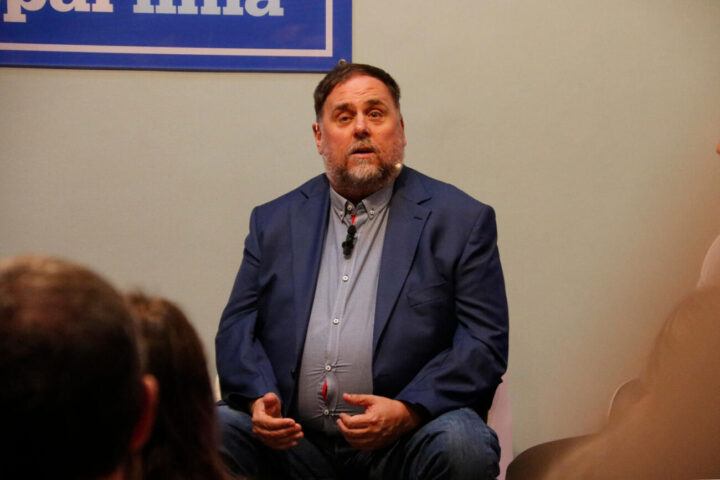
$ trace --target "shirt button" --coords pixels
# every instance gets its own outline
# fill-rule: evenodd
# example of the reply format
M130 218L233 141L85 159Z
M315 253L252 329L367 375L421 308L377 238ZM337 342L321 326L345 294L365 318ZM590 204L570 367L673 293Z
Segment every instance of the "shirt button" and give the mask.
M345 283L346 282L349 280L349 276L347 275L343 275L342 279Z
M348 212L352 212L354 209L353 205L349 204L347 204L346 208Z
M330 413L329 409L324 409L323 411L323 415L328 416Z
M325 368L326 372L327 370L328 372L332 370L332 366L330 365L326 365Z
M372 208L369 213L370 216L374 216L375 212Z
M333 323L334 325L338 325L340 321L338 318L334 318L336 319L333 319Z

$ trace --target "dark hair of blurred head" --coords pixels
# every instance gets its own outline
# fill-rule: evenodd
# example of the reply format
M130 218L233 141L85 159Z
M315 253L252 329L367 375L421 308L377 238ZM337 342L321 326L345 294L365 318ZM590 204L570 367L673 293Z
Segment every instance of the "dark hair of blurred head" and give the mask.
M143 449L141 469L145 480L161 479L208 480L227 478L227 473L218 453L219 433L214 400L202 345L195 331L181 310L174 304L162 298L149 297L141 293L131 293L126 298L136 322L139 338L143 371L156 377L159 387L159 400L157 408L155 425L148 442Z
M143 401L138 355L130 315L122 298L110 284L86 268L58 259L36 256L0 259L0 453L0 478L7 479L93 479L111 474L126 460L133 431L141 412Z
M335 87L356 76L368 76L376 78L385 84L388 89L393 100L396 108L400 109L400 87L390 74L379 68L371 65L340 61L337 66L327 73L325 77L318 83L314 92L314 108L318 122L322 116L322 109L327 98Z

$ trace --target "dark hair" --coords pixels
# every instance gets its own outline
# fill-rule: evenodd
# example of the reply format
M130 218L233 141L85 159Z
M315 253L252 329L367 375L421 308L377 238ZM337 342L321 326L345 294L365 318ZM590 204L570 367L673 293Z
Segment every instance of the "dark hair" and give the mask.
M318 84L314 92L314 106L317 120L321 118L322 109L327 98L335 87L345 82L355 76L371 76L383 82L387 87L392 97L396 107L400 109L400 88L392 76L383 70L377 67L365 64L355 63L351 63L340 61L338 65L331 70Z
M0 479L24 478L90 479L108 475L117 470L127 457L131 438L144 402L138 356L130 314L122 298L110 284L86 268L58 259L35 256L9 258L0 262L0 449L3 459L0 463Z
M219 432L213 395L202 345L195 331L181 310L174 304L163 298L151 297L137 292L129 294L126 298L136 322L144 372L156 377L159 387L159 401L157 407L155 424L149 440L142 452L142 479L147 480L167 480L172 479L195 480L214 480L230 478L219 455Z

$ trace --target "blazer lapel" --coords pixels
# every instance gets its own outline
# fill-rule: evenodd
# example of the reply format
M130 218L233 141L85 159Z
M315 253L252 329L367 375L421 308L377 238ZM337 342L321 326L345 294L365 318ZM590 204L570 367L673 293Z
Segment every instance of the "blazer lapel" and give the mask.
M325 176L321 175L310 181L301 187L300 191L306 198L293 204L291 208L290 226L292 238L292 256L295 311L297 316L296 326L296 357L299 362L299 354L303 347L314 296L314 291L317 280L327 227L329 202L328 184Z
M420 237L430 211L427 207L419 204L431 197L421 183L418 174L408 167L404 167L403 171L396 181L395 191L390 203L390 208L381 261L377 295L373 337L373 352L375 352L378 344L412 264Z

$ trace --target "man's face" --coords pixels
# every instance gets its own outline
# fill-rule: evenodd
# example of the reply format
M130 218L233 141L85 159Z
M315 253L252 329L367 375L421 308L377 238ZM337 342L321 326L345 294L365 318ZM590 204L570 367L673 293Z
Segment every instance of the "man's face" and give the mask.
M319 122L312 125L318 150L324 160L327 174L332 187L341 194L347 197L367 196L382 188L398 175L406 143L403 119L388 89L382 81L370 76L358 75L336 86L328 96L324 104Z

